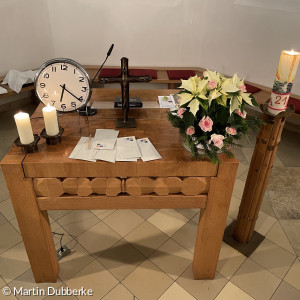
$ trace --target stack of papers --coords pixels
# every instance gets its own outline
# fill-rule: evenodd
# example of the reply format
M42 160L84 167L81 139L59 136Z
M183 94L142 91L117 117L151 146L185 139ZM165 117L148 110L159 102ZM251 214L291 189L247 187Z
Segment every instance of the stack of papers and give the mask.
M169 95L171 96L158 96L158 100L161 108L169 108L171 112L172 111L176 109L176 103L174 99L173 95Z
M148 138L144 138L136 140L135 136L117 138L119 131L111 129L97 129L94 138L84 137L81 138L69 157L72 159L77 159L95 162L97 160L101 160L115 163L116 161L137 162L138 159L142 159L142 161L150 161L162 158Z

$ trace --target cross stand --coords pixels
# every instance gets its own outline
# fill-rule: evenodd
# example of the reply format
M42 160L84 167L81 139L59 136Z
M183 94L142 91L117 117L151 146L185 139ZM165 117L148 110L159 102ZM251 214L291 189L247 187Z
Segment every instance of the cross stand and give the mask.
M258 233L254 231L255 226L258 215L265 192L268 181L273 165L278 146L281 139L281 135L285 122L286 118L294 112L294 107L291 105L286 111L282 112L275 116L268 113L267 108L268 102L262 106L264 123L261 127L257 136L257 140L251 161L238 215L236 221L231 223L226 229L225 231L223 240L237 250L246 256L249 257L264 239L264 237Z
M128 58L124 57L121 60L121 75L114 77L100 77L98 82L103 84L110 83L120 83L121 87L122 95L122 109L124 116L123 118L117 118L116 127L119 128L135 128L136 126L134 118L128 118L129 110L129 84L131 83L144 82L148 82L152 80L152 76L135 76L129 75L128 62Z

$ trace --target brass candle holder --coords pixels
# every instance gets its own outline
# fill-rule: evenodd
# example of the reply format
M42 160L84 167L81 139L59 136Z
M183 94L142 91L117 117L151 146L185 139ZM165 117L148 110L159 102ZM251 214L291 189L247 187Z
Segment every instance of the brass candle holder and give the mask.
M64 128L60 127L59 128L59 132L58 134L54 136L50 136L46 133L46 129L44 128L40 134L41 137L46 139L46 143L49 145L55 145L61 142L61 137L64 131Z
M22 144L19 137L15 140L14 144L18 147L21 147L22 152L25 154L33 153L38 151L38 148L37 144L40 139L40 136L36 134L34 134L34 141L32 143L28 144Z

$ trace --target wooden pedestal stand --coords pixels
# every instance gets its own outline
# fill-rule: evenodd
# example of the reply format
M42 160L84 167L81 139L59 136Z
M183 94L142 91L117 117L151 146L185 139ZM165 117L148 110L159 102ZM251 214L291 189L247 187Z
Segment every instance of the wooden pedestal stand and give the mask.
M265 191L271 171L279 143L281 139L281 135L285 122L287 116L293 113L293 108L288 107L286 111L274 116L267 112L267 102L263 107L263 120L265 124L261 126L257 139L248 174L238 215L237 220L226 228L224 237L224 241L238 250L245 255L248 256L253 252L265 237L254 231L254 229Z

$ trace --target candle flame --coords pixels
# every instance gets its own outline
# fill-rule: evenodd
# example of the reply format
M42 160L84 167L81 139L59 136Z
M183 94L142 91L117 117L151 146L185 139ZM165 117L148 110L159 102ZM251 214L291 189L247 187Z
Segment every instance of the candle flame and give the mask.
M290 51L285 50L284 53L288 55L295 56L296 55L300 55L300 52L294 51L293 49Z

